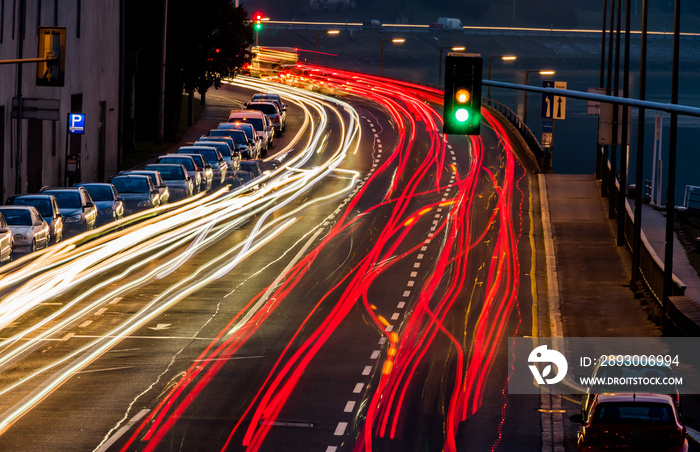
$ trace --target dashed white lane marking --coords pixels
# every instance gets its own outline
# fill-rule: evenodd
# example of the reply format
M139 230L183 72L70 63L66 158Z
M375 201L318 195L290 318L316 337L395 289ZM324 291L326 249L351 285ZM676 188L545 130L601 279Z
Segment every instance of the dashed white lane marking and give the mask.
M380 351L378 350L374 350L376 351L373 351L370 357L370 359L375 360L380 356Z
M417 257L418 261L419 260L423 259L424 255L425 254L418 254Z
M363 370L362 375L365 376L370 375L372 368L372 366L365 366L365 368Z
M410 275L410 277L414 278L417 277L417 272L411 272Z
M60 339L62 341L66 341L68 340L76 334L74 333L69 333Z
M414 263L413 267L415 268L419 268L420 267L420 263L419 262L415 262L417 263Z
M97 316L100 316L105 313L108 309L109 308L103 308L99 310L93 315Z
M406 303L402 301L397 304L397 308L399 309L403 309L404 308Z
M413 287L415 285L415 281L411 280L412 281L408 281L407 286L409 287Z
M385 336L383 336L379 339L378 344L380 345L384 345L386 343L387 339Z
M95 452L103 452L107 450L136 423L150 412L150 409L143 409L134 416L124 425L107 441L100 446Z
M348 423L346 422L339 422L334 433L335 436L343 436L348 425Z
M120 297L116 297L111 301L108 303L111 305L121 302L120 301L124 298Z
M79 328L83 328L88 326L88 325L92 323L92 320L88 320L78 325Z
M328 446L326 450L326 452L336 452L337 450L337 446Z
M393 327L392 325L388 325L387 327L386 325L385 332L391 332L393 331Z
M364 383L357 383L354 388L353 391L353 393L358 394L356 393L361 393L364 387Z
M354 409L356 402L354 401L348 401L344 409L344 412L352 412Z
M422 246L420 250L423 251L427 251L427 246L423 245L425 246Z
M400 314L398 313L394 313L391 318L393 320L397 320L399 318Z
M411 295L409 294L412 292L408 291L404 291L403 296L403 297L407 297Z

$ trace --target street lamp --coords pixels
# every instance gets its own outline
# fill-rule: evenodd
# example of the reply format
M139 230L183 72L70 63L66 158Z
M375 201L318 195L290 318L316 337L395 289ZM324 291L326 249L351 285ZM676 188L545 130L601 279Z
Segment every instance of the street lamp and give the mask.
M321 32L321 30L316 31L316 59L315 57L316 62L314 63L318 64L319 43L320 36ZM327 34L330 35L336 35L340 33L340 31L338 30L327 30Z
M525 85L528 85L529 73L537 73L540 75L554 75L556 71L550 70L526 70ZM523 123L527 124L526 123L527 119L527 96L529 92L525 91L524 106Z
M513 61L517 59L517 57L512 55L502 55L500 56L489 56L488 59L488 79L490 82L491 78L491 74L492 60L497 58L502 60L505 61ZM488 91L487 98L491 99L491 87L489 84L488 89Z
M438 86L442 86L442 54L443 50L448 49L452 51L459 52L465 51L467 49L466 48L462 46L458 46L454 47L452 46L448 46L446 47L439 47L439 75Z
M380 76L382 75L383 65L383 53L384 41L390 41L393 43L397 44L404 43L406 39L400 38L382 38L380 41Z

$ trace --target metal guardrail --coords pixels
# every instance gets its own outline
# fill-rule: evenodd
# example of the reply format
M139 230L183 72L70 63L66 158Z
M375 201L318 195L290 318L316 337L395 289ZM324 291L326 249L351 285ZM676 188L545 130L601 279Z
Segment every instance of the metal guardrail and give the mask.
M662 300L663 296L664 276L664 264L646 238L642 229L640 253L640 264L639 268L641 277L645 287L652 295L660 306L664 306ZM625 214L626 218L624 232L624 240L625 244L631 252L633 248L634 226L634 211L628 201L625 202L626 210ZM674 275L670 296L685 296L686 285L678 278ZM620 194L620 186L617 179L613 193L608 193L608 203L613 205L615 214L619 219L619 212L617 212L618 201ZM610 163L608 160L606 165L604 165L602 177L604 185L610 176Z
M508 107L491 99L483 98L482 102L500 113L516 128L528 146L535 157L540 167L544 170L551 170L549 155L543 148L529 127L521 120L519 116Z
M686 185L684 193L684 197L683 206L687 209L700 210L700 186Z

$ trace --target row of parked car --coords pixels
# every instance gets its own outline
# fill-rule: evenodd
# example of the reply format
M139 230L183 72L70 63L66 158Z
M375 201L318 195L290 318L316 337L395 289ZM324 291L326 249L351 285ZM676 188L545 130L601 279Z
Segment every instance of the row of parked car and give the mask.
M185 199L198 193L227 185L235 187L248 183L263 174L258 160L273 144L275 133L281 134L286 128L286 106L278 94L257 93L246 106L246 110L232 110L229 119L190 145L181 147L174 153L160 156L142 168L121 172L104 183L79 183L69 187L43 187L39 193L11 195L4 206L0 206L0 263L10 260L13 254L31 252L62 240L65 234L77 234L141 211Z

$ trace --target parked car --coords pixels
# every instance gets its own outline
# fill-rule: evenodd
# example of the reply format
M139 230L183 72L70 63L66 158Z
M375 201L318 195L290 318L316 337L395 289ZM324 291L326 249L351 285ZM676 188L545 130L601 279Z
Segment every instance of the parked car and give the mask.
M262 147L262 139L260 138L252 125L247 123L220 123L219 128L210 131L210 136L225 136L230 137L234 141L237 148L241 153L242 158L259 158ZM241 137L241 131L243 134Z
M50 227L50 232L51 242L56 243L62 239L64 226L63 221L63 217L61 213L56 200L54 196L50 194L21 194L10 196L5 204L10 205L19 205L32 206L36 208Z
M86 189L97 209L97 221L96 226L106 224L123 218L124 214L124 200L112 184L108 183L77 183L73 187L82 187Z
M262 170L257 160L242 160L240 166L240 171L247 171L252 173L254 177L258 177L262 174Z
M159 190L159 194L160 206L166 205L169 201L169 189L162 176L159 171L137 170L130 170L128 171L123 171L118 174L123 175L127 175L131 174L136 175L145 175L149 177L155 188Z
M585 419L579 414L570 417L571 421L582 424L577 433L578 452L593 452L619 450L629 451L636 450L649 450L669 452L688 452L687 433L673 401L669 395L626 392L621 393L598 394L593 398L590 409L590 413Z
M143 211L160 205L159 195L159 191L152 183L150 178L145 175L132 175L117 175L110 179L110 182L120 194L123 199L124 209L124 214L129 215Z
M163 163L182 164L185 168L189 177L191 178L194 184L195 193L201 192L202 181L205 176L204 173L204 168L199 168L192 157L184 155L172 154L165 154L167 155L160 156L156 158L156 163Z
M177 201L193 196L194 192L194 181L190 178L186 169L182 164L149 164L145 166L144 170L149 171L158 171L167 185L170 197L170 200Z
M211 141L214 142L223 142L228 145L232 152L236 153L236 144L232 137L227 135L218 136L208 135L203 135L196 141L199 142ZM214 130L219 130L217 129L211 129L210 133Z
M22 250L33 252L40 248L47 248L50 242L50 227L43 218L35 207L31 206L6 206L0 207L0 213L4 218L12 233L15 252Z
M64 228L64 233L69 232L85 232L94 229L97 219L97 209L89 194L85 188L79 187L63 188L45 187L40 190L40 193L53 195L56 200L63 218Z
M249 102L246 106L246 110L256 110L262 112L268 116L274 128L276 135L282 133L286 127L286 111L279 109L277 105L272 101L255 101L253 102Z
M233 171L237 170L240 158L240 152L233 152L231 148L228 143L220 141L197 141L192 144L194 146L210 146L216 148L219 152L223 158L226 164L228 170ZM247 141L244 145L247 150Z
M213 172L213 182L219 187L225 183L226 174L228 167L220 152L214 146L184 146L177 149L177 154L194 154L201 155L207 164Z
M261 145L263 155L266 154L267 150L273 146L274 133L274 129L268 117L264 113L253 110L232 110L229 115L228 122L248 123L254 126L256 132L261 139L262 140Z
M203 191L208 192L211 190L214 177L213 176L213 170L211 166L202 155L197 153L181 152L183 153L177 152L174 154L189 155L193 159L198 172L201 171L201 178L199 190L200 192Z
M3 215L0 213L0 263L5 262L11 259L12 253L14 246L13 236L12 232Z
M237 177L241 180L243 184L245 184L252 181L255 177L253 173L249 171L240 170L235 172L236 176Z
M275 101L278 105L280 109L286 111L288 107L288 105L284 103L280 95L273 93L257 93L252 96L251 101L270 100Z

